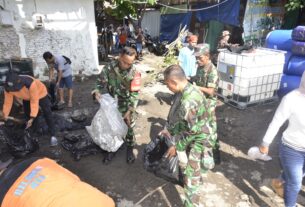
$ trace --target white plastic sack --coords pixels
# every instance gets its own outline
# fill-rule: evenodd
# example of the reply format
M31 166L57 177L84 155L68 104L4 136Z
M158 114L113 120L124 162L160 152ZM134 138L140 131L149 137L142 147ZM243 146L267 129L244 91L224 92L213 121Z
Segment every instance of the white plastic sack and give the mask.
M123 119L121 114L118 109L117 101L108 94L103 94L99 101L100 105L100 108L94 117L90 126L87 126L86 128L93 141L104 150L110 152L116 152L123 143L123 138L127 135L128 128Z
M259 159L265 161L273 160L272 159L272 157L271 157L266 154L261 153L258 147L256 146L252 147L248 150L248 156L253 159Z

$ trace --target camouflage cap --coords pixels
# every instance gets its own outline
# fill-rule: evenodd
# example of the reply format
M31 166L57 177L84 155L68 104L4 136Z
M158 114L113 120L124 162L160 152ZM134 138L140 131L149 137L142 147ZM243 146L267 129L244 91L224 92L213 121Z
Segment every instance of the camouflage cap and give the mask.
M210 48L209 44L198 44L195 48L195 50L194 55L197 56L205 55L205 54L210 52Z

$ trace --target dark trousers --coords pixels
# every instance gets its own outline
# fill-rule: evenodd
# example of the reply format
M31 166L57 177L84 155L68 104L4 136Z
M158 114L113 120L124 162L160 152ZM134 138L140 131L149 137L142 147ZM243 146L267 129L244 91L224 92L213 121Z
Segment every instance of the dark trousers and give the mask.
M52 135L50 136L55 136L55 130L54 123L52 115L51 107L51 103L48 96L44 96L46 97L40 99L39 101L39 105L43 113L43 115L46 121L48 126L49 132ZM23 100L24 113L25 113L27 119L30 119L30 111L31 113L30 105L30 101L27 101Z

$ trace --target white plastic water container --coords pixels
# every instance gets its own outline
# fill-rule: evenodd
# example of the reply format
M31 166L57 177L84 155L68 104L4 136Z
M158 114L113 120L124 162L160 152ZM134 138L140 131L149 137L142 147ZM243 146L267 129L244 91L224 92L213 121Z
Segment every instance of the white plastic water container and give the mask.
M271 99L276 98L276 92L279 88L282 74L285 62L285 51L263 48L258 48L251 52L247 52L240 54L234 53L227 51L222 51L219 53L218 60L217 69L219 73L220 80L219 85L218 95L228 101L234 102L238 106L242 106L242 108L250 104L264 101Z

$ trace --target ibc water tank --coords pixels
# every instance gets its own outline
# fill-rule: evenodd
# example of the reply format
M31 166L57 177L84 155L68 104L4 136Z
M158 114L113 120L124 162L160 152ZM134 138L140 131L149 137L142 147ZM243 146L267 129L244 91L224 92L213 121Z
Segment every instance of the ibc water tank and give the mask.
M291 51L292 44L291 33L292 35L292 30L274 30L267 35L266 40L266 46L267 48L276 49L280 50Z

